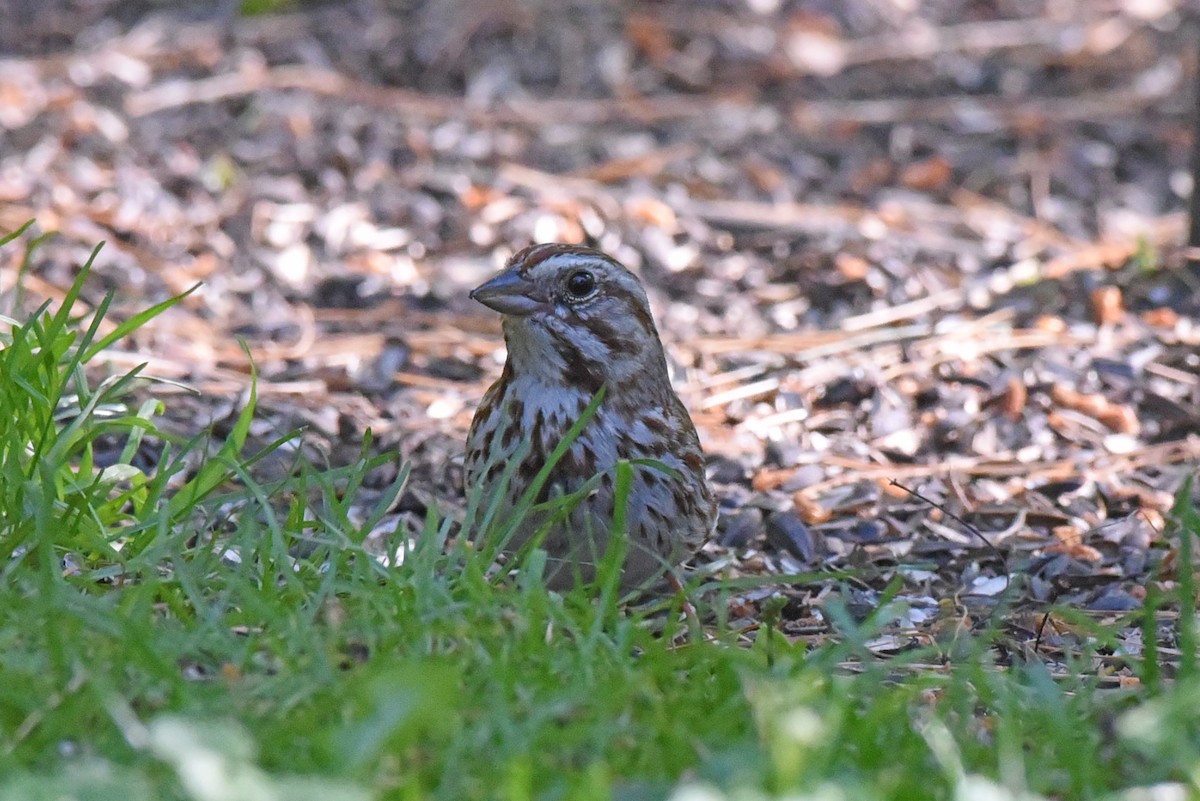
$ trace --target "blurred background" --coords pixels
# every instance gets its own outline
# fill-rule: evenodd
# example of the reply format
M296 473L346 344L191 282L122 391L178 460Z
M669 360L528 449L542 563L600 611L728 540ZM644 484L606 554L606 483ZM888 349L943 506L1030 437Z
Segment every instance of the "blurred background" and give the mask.
M107 290L126 313L203 283L187 300L108 357L171 381L167 414L178 433L227 429L249 382L250 357L260 372L261 439L303 425L305 459L343 463L356 455L366 429L417 466L399 511L418 523L429 503L457 504L462 439L475 405L503 360L497 319L465 296L511 253L532 241L589 242L638 270L649 287L685 400L694 411L725 512L713 560L734 552L741 571L786 571L923 547L955 589L974 586L969 561L979 542L946 530L887 479L900 477L985 527L1008 531L1013 501L1034 512L1021 529L1042 596L1075 590L1082 604L1134 604L1148 543L1180 477L1197 457L1200 291L1184 266L1200 6L1172 0L987 1L569 0L289 3L267 0L209 3L0 1L0 231L31 220L59 236L39 250L22 280L27 305L60 297L96 242L106 241L84 299L96 304ZM21 252L0 253L0 291L12 299ZM1112 582L1070 584L1074 568L1111 571Z

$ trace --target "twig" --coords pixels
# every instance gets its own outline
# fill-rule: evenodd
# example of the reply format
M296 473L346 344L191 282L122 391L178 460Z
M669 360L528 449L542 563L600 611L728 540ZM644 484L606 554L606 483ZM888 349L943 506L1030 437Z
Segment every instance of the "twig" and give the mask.
M527 124L596 123L618 119L633 119L644 122L656 122L713 114L713 99L678 95L616 100L573 100L559 99L513 100L500 107L486 108L467 105L461 97L432 95L402 88L377 86L329 70L300 65L286 65L265 69L250 68L198 80L173 80L131 95L126 99L125 108L130 115L136 117L186 105L209 103L270 90L300 90L343 99L354 103L388 109L399 115L427 119L463 118L482 124Z
M1174 97L1178 89L1177 81L1150 91L1138 87L1104 92L1094 92L1059 98L1023 98L1019 101L966 95L916 99L894 98L848 101L809 101L796 104L792 111L793 121L804 130L817 130L848 123L881 125L910 122L953 122L971 120L977 125L986 122L997 130L1026 125L1032 119L1057 122L1085 121L1133 116L1161 101Z
M913 489L901 483L895 479L891 479L889 484L898 488L915 498L942 512L946 516L957 522L982 542L993 554L999 561L1004 570L1006 583L1005 590L1007 590L1010 580L1006 556L991 542L986 538L978 528L957 514L950 510L944 505L936 502Z
M795 203L776 203L734 200L690 200L676 205L677 213L694 215L708 222L737 228L802 233L820 233L832 230L853 230L868 212L863 207L846 205L837 206Z
M846 65L856 65L899 60L924 60L940 54L959 52L977 54L995 53L996 51L1028 47L1040 47L1063 51L1062 43L1073 40L1079 41L1077 34L1081 27L1077 22L1056 25L1042 17L981 22L938 27L916 26L876 36L863 37L846 43Z
M656 149L636 156L612 159L572 172L572 177L582 178L602 183L609 183L627 179L634 176L654 176L661 172L670 162L693 157L698 150L698 146L690 141Z
M809 486L798 492L807 498L814 498L830 490L848 484L866 480L923 478L958 472L976 476L1021 476L1050 479L1081 475L1086 470L1107 469L1124 472L1151 465L1166 465L1200 459L1200 438L1192 438L1149 446L1124 454L1094 453L1087 457L1025 463L1016 461L1003 462L992 459L973 458L953 459L930 465L879 465L833 456L823 458L824 465L848 467L846 473Z
M1192 131L1193 137L1191 155L1192 188L1189 206L1189 229L1188 240L1189 250L1188 261L1193 271L1200 271L1200 256L1195 255L1200 247L1200 35L1200 19L1191 24L1195 46L1192 81L1193 107Z

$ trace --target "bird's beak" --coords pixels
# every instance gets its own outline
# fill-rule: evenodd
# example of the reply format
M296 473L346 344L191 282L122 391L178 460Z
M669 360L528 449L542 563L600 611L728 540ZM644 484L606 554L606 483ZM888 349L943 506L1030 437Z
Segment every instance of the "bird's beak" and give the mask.
M502 314L517 316L528 316L544 306L543 301L537 297L535 284L523 276L516 269L508 269L498 274L470 292L469 297Z

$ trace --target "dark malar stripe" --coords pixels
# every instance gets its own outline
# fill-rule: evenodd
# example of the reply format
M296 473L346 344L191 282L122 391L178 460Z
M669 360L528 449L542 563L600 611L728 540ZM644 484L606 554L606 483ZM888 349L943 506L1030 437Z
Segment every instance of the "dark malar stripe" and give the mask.
M603 376L593 370L576 347L558 339L555 343L555 348L564 363L562 378L565 387L576 388L582 391L589 397L594 396L604 383Z
M640 352L641 347L638 343L638 336L644 337L649 336L648 332L642 331L620 331L608 321L596 318L588 320L585 324L591 331L609 351L610 356L632 356Z
M657 330L651 315L649 309L638 303L631 303L630 308L631 312L637 319L646 336L652 339L658 339Z

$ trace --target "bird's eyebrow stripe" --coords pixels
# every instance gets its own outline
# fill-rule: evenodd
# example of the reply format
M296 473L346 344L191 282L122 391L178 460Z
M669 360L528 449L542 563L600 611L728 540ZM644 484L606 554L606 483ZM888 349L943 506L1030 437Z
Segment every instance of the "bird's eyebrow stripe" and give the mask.
M509 267L516 266L523 275L548 259L558 255L571 255L598 260L612 260L591 248L584 247L549 243L530 246L516 253L508 262Z

